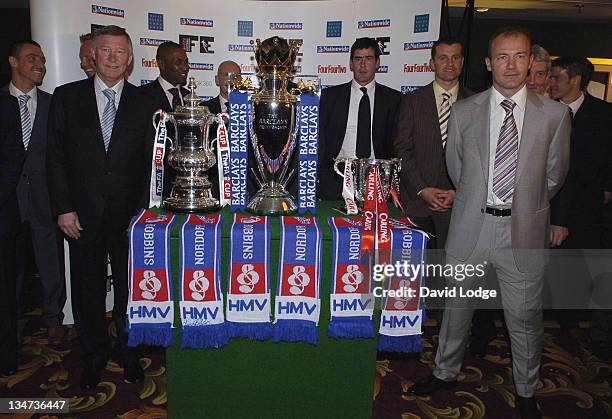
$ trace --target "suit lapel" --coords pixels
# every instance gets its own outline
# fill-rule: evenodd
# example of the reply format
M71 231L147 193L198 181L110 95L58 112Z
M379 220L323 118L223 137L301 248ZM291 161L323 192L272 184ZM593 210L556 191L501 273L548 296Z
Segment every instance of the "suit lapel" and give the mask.
M87 86L87 91L83 98L85 103L84 109L83 109L85 117L89 119L88 124L92 130L92 137L98 148L105 154L104 145L100 121L100 116L97 105L94 77L91 77Z
M487 90L488 94L484 94L478 97L475 101L475 106L472 115L472 121L474 121L474 130L475 137L478 142L478 147L483 174L486 185L488 181L489 160L490 148L490 101L491 89Z
M517 173L515 183L518 183L521 175L527 163L528 157L534 145L538 139L538 134L540 125L540 121L544 120L545 116L540 109L540 102L536 95L528 91L524 116L519 149Z
M130 121L125 121L130 113L125 110L129 108L130 95L134 87L127 81L125 81L116 113L108 152L109 156L114 148L117 148L121 144L119 140L121 134L124 129L124 126Z
M31 150L35 143L40 138L45 138L44 131L46 128L42 122L40 122L44 120L44 114L48 106L48 101L47 97L43 95L37 87L37 102L36 113L32 130L29 148ZM43 135L41 135L41 129L42 131Z
M438 111L436 105L435 96L432 81L425 89L423 96L423 108L425 113L424 117L425 121L423 121L425 126L438 127L440 126ZM436 144L439 145L440 150L442 150L442 141L440 129L436 130L434 128L434 137L436 140Z

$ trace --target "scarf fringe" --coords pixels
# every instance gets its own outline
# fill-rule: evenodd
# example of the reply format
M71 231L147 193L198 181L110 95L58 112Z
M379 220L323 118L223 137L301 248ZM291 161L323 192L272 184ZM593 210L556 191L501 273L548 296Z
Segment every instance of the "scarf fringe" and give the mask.
M128 330L128 340L127 345L130 347L135 347L141 344L152 346L170 347L172 344L172 330L170 326L166 327L133 327Z
M206 326L185 326L182 330L182 349L190 348L194 349L207 348L219 348L228 344L230 342L225 323Z
M374 330L372 322L369 318L360 319L348 317L349 318L332 318L328 327L328 336L331 338L344 339L367 338L374 338Z
M252 341L254 340L263 341L270 339L274 334L272 323L269 322L265 323L261 322L257 323L243 323L226 321L228 337L231 338L247 338Z
M421 352L422 345L421 344L421 335L399 336L395 336L379 335L378 351L401 352L406 353Z
M312 345L317 345L318 341L318 335L315 323L307 320L288 320L282 319L277 321L274 327L274 343L285 342L301 342L308 343Z

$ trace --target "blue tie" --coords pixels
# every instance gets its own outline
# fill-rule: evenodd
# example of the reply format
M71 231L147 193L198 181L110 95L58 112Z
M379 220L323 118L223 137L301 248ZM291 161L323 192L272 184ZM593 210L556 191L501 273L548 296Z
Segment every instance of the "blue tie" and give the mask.
M21 121L22 131L22 138L25 150L27 150L30 142L32 129L32 123L30 113L28 109L27 104L30 99L30 95L20 95L18 98L19 104Z
M104 89L103 92L107 99L107 102L103 112L101 125L104 144L105 150L108 152L110 142L116 113L115 102L115 94L116 92L112 89Z

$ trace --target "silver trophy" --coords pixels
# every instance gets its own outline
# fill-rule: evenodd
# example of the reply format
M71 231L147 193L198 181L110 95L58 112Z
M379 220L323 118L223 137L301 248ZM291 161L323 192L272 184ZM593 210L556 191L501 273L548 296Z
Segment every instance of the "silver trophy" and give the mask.
M261 41L256 39L255 55L258 71L254 80L245 75L233 77L230 88L249 92L251 96L250 134L256 169L251 166L251 170L260 185L260 189L250 200L247 205L247 211L263 215L284 215L293 213L297 210L296 199L286 190L286 186L294 173L289 168L297 141L296 118L296 106L297 96L303 92L317 92L316 85L306 85L301 80L296 84L291 82L294 87L289 86L298 49L298 42L294 40L288 41L277 36Z
M189 78L188 87L190 93L184 98L185 106L178 106L172 113L164 113L166 121L173 125L175 134L174 141L168 137L169 146L168 165L177 171L177 175L168 198L163 201L163 208L175 212L201 213L213 211L219 209L219 201L212 196L211 189L212 185L204 172L216 164L216 157L210 146L208 135L210 125L216 121L216 116L210 112L207 107L199 105L200 99L196 92L196 82L194 78ZM156 120L162 112L158 110L153 116L153 125L157 124Z
M344 179L345 177L344 170L340 170L340 165L349 165L350 169L348 172L352 179L352 183L354 186L354 197L360 209L363 209L363 204L365 200L366 192L367 178L371 168L378 166L379 168L382 191L385 202L389 197L393 186L399 191L399 174L401 170L401 158L388 159L350 158L336 158L334 162L334 171Z

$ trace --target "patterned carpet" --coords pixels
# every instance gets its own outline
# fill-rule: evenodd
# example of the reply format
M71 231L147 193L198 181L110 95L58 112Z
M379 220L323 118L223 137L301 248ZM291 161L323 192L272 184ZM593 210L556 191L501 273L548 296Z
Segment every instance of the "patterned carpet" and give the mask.
M149 419L166 417L166 383L164 350L152 348L144 349L141 363L145 371L145 382L140 384L126 384L122 378L122 369L112 362L108 363L99 386L93 391L81 391L78 384L80 372L78 346L74 329L69 327L65 341L56 347L49 345L45 332L34 318L26 329L22 347L19 373L9 377L0 377L0 397L60 397L69 399L71 413L62 417L77 418L97 418ZM410 357L394 354L380 354L374 386L374 418L399 418L403 419L432 418L474 419L483 418L515 418L514 401L509 346L501 328L498 328L498 337L490 344L489 353L484 360L467 354L457 389L439 392L435 398L418 398L408 395L407 390L410 385L428 375L433 364L434 350L437 340L435 321L428 321L424 337L424 352L419 356ZM542 363L542 380L537 394L545 418L612 418L612 365L600 361L585 348L579 357L573 357L558 345L556 324L547 322ZM46 417L25 414L11 418Z

